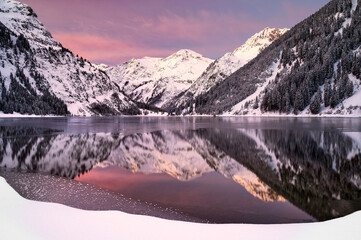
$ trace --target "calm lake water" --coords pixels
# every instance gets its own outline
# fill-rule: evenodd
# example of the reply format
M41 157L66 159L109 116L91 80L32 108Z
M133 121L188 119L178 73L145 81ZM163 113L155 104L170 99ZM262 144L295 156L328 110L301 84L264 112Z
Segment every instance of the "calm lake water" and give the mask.
M189 220L220 223L292 223L322 221L343 216L361 209L361 119L269 118L219 118L197 117L193 118L106 117L102 118L45 118L23 119L0 119L0 172L24 197L46 201L55 201L81 208L98 210L121 209L115 206L125 199L143 203L132 208L149 209L140 213L135 210L129 212L159 216L155 212L163 210L189 217ZM80 190L79 186L90 186L87 191ZM61 176L55 181L53 176ZM99 196L93 193L99 191Z

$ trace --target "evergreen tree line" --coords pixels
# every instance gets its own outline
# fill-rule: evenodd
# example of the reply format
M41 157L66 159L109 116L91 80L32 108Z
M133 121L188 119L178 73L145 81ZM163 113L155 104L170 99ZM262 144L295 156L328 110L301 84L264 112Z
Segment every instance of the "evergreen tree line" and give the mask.
M47 90L44 90L41 95L36 93L36 92L29 83L29 79L25 77L24 73L18 69L16 76L10 75L10 83L8 91L5 86L5 79L0 76L1 86L1 93L0 110L7 114L11 114L17 112L23 114L27 114L44 115L48 114L59 115L65 115L69 113L66 105L63 101L56 97Z
M349 73L360 79L361 59L361 55L354 52L361 44L361 25L359 9L355 12L350 26L337 33L342 26L346 17L350 17L351 6L349 1L340 1L334 6L336 11L344 11L346 14L342 17L336 18L332 13L330 17L324 19L325 24L317 29L313 26L306 25L299 35L283 49L281 60L283 67L288 68L293 64L289 75L283 76L278 76L271 91L266 91L261 105L262 111L276 111L289 113L292 107L294 114L303 111L309 104L311 112L315 114L319 113L322 102L326 107L334 108L346 98L352 96L353 92L353 84L349 78ZM323 94L319 93L320 86L324 86L324 90ZM296 43L295 47L292 43Z

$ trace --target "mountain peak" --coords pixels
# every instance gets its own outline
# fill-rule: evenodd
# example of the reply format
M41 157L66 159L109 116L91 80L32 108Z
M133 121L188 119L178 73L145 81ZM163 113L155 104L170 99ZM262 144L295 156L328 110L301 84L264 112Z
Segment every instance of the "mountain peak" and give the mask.
M163 60L167 60L177 58L182 58L183 60L192 59L198 58L199 59L204 57L200 54L191 50L187 49L182 49L180 50L168 57Z
M27 5L23 3L11 0L0 0L0 21L10 30L17 35L22 35L28 40L33 43L32 46L35 47L51 47L55 49L60 49L61 45L53 39L49 32L39 20L35 12Z
M262 38L266 39L267 38L271 40L269 41L274 41L274 39L280 37L278 36L282 35L288 31L289 29L286 28L282 29L266 27L266 28L261 31L258 33L252 36L251 39L254 38Z
M111 67L106 64L101 63L103 64L93 64L94 67L100 70L104 71L108 69L109 68Z
M22 15L27 16L37 17L32 8L24 3L11 0L0 0L0 7L3 12L8 13L17 13Z
M178 50L175 54L180 55L184 55L195 54L199 54L189 49L180 49L182 50Z
M255 51L259 53L274 41L277 39L289 30L289 29L284 28L284 29L273 28L267 27L266 28L259 32L254 35L250 38L240 47L235 50L232 54L233 55L237 57L239 56L243 56L245 52Z

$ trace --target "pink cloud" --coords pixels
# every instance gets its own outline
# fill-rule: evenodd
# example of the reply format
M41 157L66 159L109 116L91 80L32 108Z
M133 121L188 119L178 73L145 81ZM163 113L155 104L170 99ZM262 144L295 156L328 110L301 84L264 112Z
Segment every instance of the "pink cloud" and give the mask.
M138 58L146 56L165 57L182 48L188 48L198 52L208 57L214 57L240 46L248 37L266 27L253 19L250 14L239 11L232 12L211 10L204 7L206 1L193 3L187 1L180 3L175 1L171 4L164 0L137 2L125 0L121 3L115 0L103 1L88 1L85 5L83 0L50 1L42 0L24 0L33 6L39 17L56 39L69 49L87 59L97 63L102 62L117 64L132 58ZM179 8L164 7L168 5L180 4Z
M107 61L120 63L124 61L128 60L132 58L140 58L146 56L166 56L172 54L171 50L158 49L152 48L143 47L121 42L116 40L96 35L90 35L86 33L82 34L80 33L76 34L64 33L57 32L52 34L63 46L70 49L76 54L78 54L83 57L98 63L101 63L103 59L107 59Z
M115 34L103 34L102 36L96 31L91 31L82 33L58 32L54 32L53 36L66 47L85 58L95 62L102 62L104 58L109 62L119 63L134 58L140 58L145 56L158 57L165 57L180 49L176 48L164 48L147 45L147 42L165 42L165 44L172 42L185 42L192 46L192 50L198 51L202 54L211 52L218 54L221 52L230 51L230 42L235 42L235 39L240 39L244 32L250 32L254 33L262 29L262 25L248 21L246 15L227 15L217 14L205 11L201 11L196 14L183 16L168 12L155 18L147 17L140 17L131 19L137 24L123 24L107 23L113 27L119 26L114 29ZM239 42L235 47L241 46L242 42ZM189 48L187 45L180 48Z

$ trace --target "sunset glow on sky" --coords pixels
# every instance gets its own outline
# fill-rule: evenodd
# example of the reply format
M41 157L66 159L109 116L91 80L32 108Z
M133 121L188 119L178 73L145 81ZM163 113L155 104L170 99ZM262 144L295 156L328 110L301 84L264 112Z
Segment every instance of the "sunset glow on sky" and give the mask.
M55 39L74 52L95 63L118 64L133 58L140 58L145 56L158 57L165 57L180 49L191 49L210 58L216 58L238 47L251 36L266 27L289 28L316 11L328 2L328 0L201 0L106 0L102 1L94 0L63 0L59 1L39 0L21 0L33 8L40 19L52 34Z

